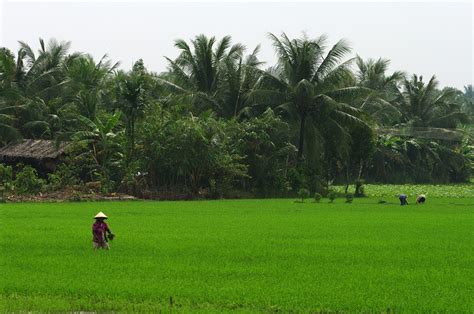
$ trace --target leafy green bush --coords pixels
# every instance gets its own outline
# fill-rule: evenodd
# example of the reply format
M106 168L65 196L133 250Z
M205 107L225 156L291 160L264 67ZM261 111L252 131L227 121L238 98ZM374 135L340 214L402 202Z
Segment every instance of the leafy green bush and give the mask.
M321 194L316 192L314 195L314 199L316 203L319 203L322 198L322 195Z
M309 197L310 193L309 195L309 190L305 188L301 188L298 192L298 195L301 200L301 202L304 202L305 199Z
M242 179L247 189L255 191L258 196L280 195L284 195L294 187L291 183L290 179L292 174L290 170L287 171L287 158L295 153L296 149L291 143L291 133L289 133L289 125L281 120L271 109L267 109L263 114L247 119L235 124L230 134L233 139L232 141L238 143L238 150L240 155L244 156L243 162L248 166L248 174L250 177ZM293 190L297 191L299 187L308 186L304 184L300 184Z
M8 193L8 192L13 190L14 187L13 182L13 173L12 168L13 167L2 164L0 164L0 185L3 186L3 193Z
M0 203L4 203L6 202L5 197L5 187L4 185L0 185Z
M68 165L64 164L60 164L53 173L48 174L48 190L55 190L78 184L79 180L76 176L74 172Z
M198 117L190 115L183 116L163 111L158 106L148 113L140 130L143 143L142 149L143 157L143 172L147 173L147 183L152 187L179 187L183 191L189 190L197 194L200 188L209 188L212 182L216 182L211 192L218 197L224 196L233 186L235 182L248 177L247 166L243 161L243 155L239 151L240 142L228 135L234 132L240 133L235 130L239 126L215 118L211 115L205 115Z
M139 161L132 161L122 167L123 169L123 177L120 183L119 191L124 192L128 194L137 196L138 195L142 195L143 191L146 190L145 178L143 176L140 171L140 166Z
M336 198L336 192L334 191L330 191L327 196L331 203L333 203Z
M1 164L0 165L0 183L4 184L7 182L11 182L12 180L12 167L7 165Z
M45 183L44 179L39 178L36 169L28 165L24 166L22 170L16 174L16 177L14 181L14 185L18 194L36 194L40 192Z

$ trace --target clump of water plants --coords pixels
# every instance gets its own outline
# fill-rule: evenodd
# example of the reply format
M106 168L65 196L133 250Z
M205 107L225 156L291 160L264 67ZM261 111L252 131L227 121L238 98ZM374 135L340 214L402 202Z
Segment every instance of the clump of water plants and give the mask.
M322 198L322 195L320 193L316 192L314 195L314 199L316 203L319 203Z

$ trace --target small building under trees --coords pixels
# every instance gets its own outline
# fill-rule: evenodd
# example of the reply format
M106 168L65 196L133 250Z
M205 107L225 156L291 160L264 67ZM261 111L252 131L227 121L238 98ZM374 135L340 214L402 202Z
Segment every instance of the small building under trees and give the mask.
M20 164L30 165L36 168L40 176L44 176L48 173L53 172L60 161L61 157L65 155L65 150L69 143L70 142L58 142L51 140L41 140L25 139L0 148L0 162L5 164L14 165Z

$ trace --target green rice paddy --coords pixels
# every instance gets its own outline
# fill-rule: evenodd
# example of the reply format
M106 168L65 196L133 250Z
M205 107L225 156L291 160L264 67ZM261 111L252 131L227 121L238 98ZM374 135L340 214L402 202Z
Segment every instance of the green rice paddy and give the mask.
M260 312L288 311L303 312L333 311L354 312L473 312L474 252L474 198L429 198L427 204L400 207L397 203L378 204L376 198L357 199L350 205L339 199L331 205L325 199L320 203L297 203L293 200L239 200L172 202L121 202L0 204L0 311L97 311ZM111 251L93 251L91 241L92 217L100 210L109 215L109 225L117 237L111 244Z

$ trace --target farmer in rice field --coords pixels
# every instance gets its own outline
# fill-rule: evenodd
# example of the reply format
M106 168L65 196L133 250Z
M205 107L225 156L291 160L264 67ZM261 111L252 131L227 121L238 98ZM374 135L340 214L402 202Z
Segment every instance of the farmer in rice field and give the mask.
M424 204L426 200L426 196L423 194L421 194L417 197L416 202L418 204Z
M103 212L99 212L95 217L95 222L92 226L93 241L93 245L94 249L109 249L108 239L107 234L108 234L110 239L113 239L114 236L108 226L104 220L108 218Z
M406 194L402 194L400 195L399 196L400 204L401 206L408 205L408 201L407 200L408 196Z

